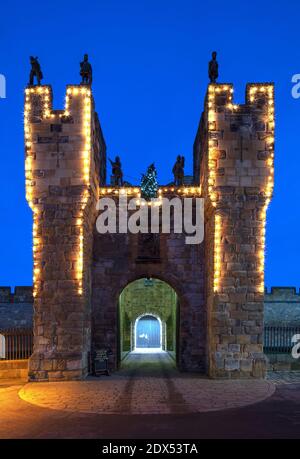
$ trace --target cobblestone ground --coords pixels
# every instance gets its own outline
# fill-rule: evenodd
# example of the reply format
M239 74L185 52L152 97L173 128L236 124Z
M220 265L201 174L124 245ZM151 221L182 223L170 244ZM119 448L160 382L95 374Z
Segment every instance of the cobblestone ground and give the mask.
M126 360L121 370L112 376L90 379L86 381L50 383L29 383L22 388L19 393L20 398L30 403L46 408L58 410L76 411L85 413L110 414L180 414L221 410L249 405L263 400L271 396L276 388L271 381L247 380L213 381L195 374L179 373L174 367L172 359L165 353L158 354L131 354Z
M150 366L138 358L138 362L130 359L124 369L110 378L90 379L88 383L102 383L106 381L121 381L121 385L127 381L127 394L124 400L118 399L122 407L123 414L103 414L42 407L22 400L19 396L20 390L26 385L26 381L0 381L0 438L56 438L135 439L139 438L148 439L168 439L239 438L300 438L300 374L284 372L272 372L269 376L275 384L276 390L272 395L261 402L219 411L193 412L175 412L175 407L182 406L182 399L164 385L165 393L169 393L169 414L125 414L125 408L131 406L131 396L139 387L144 390L142 380L171 379L178 378L182 383L197 380L197 376L178 374L169 361L162 364L157 361ZM77 400L81 399L81 392L78 392ZM147 399L151 400L151 394L147 394ZM207 384L214 382L203 379ZM160 373L165 370L165 377ZM204 390L203 397L207 394ZM60 382L61 387L65 384Z

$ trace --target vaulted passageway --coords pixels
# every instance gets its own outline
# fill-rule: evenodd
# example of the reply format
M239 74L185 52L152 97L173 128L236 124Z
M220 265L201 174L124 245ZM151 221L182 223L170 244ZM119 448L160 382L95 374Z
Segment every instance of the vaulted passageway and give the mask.
M149 354L163 353L176 363L178 352L178 336L179 308L177 295L174 289L170 285L163 281L158 279L149 279L143 278L134 281L127 285L120 294L119 301L119 360L122 361L132 353L132 360L130 360L130 365L134 362L143 362L143 367L149 363L151 359L145 357Z

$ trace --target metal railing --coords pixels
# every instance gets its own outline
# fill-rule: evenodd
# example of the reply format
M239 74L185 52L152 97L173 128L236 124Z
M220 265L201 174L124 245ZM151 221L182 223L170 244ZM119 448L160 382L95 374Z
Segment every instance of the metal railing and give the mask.
M287 353L291 353L293 345L292 341L292 337L297 334L300 334L300 327L272 326L264 326L264 352L267 354Z
M3 335L5 339L5 360L11 360L28 359L31 355L33 351L33 330L24 328L14 328L12 329L0 330L0 335ZM293 345L292 341L292 337L297 334L300 334L300 327L270 326L264 326L264 351L266 354L287 353L291 353Z
M5 360L17 360L28 359L31 355L33 351L33 329L17 328L10 329L0 330L0 334L4 336L5 340Z

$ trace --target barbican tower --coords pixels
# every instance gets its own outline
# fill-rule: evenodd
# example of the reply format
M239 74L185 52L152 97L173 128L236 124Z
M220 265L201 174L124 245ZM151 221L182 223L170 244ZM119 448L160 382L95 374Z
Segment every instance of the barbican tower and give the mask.
M148 314L159 316L161 331L160 346L174 358L178 369L205 373L214 378L264 377L266 365L263 349L264 260L266 211L272 195L274 170L274 89L271 83L247 85L245 104L234 105L232 84L209 84L194 146L194 184L178 187L161 185L158 195L166 197L204 197L205 236L202 244L185 245L185 235L172 232L151 237L144 234L100 234L96 231L97 201L103 195L112 197L117 202L119 194L140 197L140 187L107 186L106 181L106 147L89 85L67 86L64 110L52 110L52 86L28 86L25 91L25 155L26 197L33 214L34 351L29 363L29 380L65 380L85 378L89 370L89 355L93 349L110 349L110 364L112 369L118 368L122 358L136 346L135 330L138 319Z

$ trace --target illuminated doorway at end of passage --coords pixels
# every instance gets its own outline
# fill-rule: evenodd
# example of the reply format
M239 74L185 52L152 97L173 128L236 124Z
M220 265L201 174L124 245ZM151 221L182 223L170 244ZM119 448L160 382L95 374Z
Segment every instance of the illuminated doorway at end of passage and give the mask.
M162 323L160 318L155 316L151 314L146 313L136 319L135 324L134 330L135 344L133 352L140 353L153 353L162 352Z

